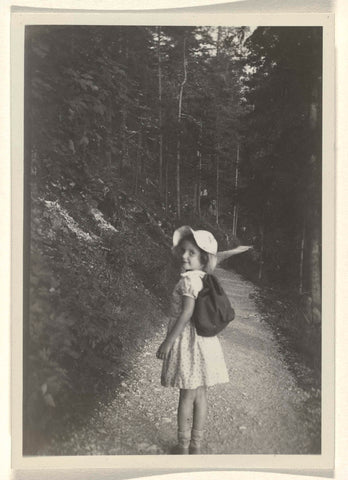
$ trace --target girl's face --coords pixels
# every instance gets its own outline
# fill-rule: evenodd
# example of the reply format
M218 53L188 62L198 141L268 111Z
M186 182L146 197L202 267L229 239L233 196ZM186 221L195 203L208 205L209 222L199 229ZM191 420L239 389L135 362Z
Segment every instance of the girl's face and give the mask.
M200 251L191 241L187 240L183 240L180 246L180 254L182 262L183 269L186 271L191 270L202 270L203 268Z

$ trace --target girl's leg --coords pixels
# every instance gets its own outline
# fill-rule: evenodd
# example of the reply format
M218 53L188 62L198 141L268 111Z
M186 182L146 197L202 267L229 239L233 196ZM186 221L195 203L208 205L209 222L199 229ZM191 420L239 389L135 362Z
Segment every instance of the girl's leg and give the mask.
M196 389L196 394L194 403L193 424L193 428L196 430L203 430L206 422L208 408L207 395L207 387L201 386Z
M206 387L202 386L196 389L196 394L194 404L193 422L193 426L190 445L190 453L195 454L201 453L201 445L203 438L205 422L206 422L208 406L207 397L207 391Z
M178 447L176 448L174 453L188 453L188 449L190 441L191 433L191 426L193 410L193 404L195 399L196 391L187 389L181 389L180 393L178 411Z
M179 431L191 430L191 426L193 410L193 405L195 400L196 394L196 390L186 389L181 389L180 394L178 410L178 427Z

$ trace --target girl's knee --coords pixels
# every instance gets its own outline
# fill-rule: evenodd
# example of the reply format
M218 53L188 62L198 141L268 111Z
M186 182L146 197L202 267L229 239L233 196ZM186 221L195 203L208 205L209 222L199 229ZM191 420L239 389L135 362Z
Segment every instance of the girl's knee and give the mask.
M180 399L185 401L191 401L193 402L196 397L196 390L192 389L181 389L180 392Z

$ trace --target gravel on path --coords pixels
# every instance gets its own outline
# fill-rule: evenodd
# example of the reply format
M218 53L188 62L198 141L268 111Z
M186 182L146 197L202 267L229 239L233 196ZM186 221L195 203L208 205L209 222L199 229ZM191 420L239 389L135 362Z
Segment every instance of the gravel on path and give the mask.
M257 287L234 272L218 268L216 271L236 311L236 318L220 335L231 382L208 388L209 406L204 454L320 454L320 409L310 416L306 415L306 404L311 394L302 389L289 369L276 338L268 324L263 321L253 300ZM107 404L99 403L83 428L72 432L67 440L55 440L39 455L109 455L168 454L170 449L176 442L176 413L179 390L161 387L160 382L161 362L155 356L157 349L164 337L166 328L164 324L162 328L152 339L146 341L144 349L134 355L132 367L116 391L113 400Z

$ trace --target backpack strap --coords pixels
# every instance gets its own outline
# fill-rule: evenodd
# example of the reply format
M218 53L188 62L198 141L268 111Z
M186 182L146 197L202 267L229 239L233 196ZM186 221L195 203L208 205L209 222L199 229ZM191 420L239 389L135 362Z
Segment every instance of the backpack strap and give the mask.
M213 288L216 292L218 295L222 295L223 291L222 287L216 276L212 274L206 274L204 278L205 282L205 285L209 288Z

